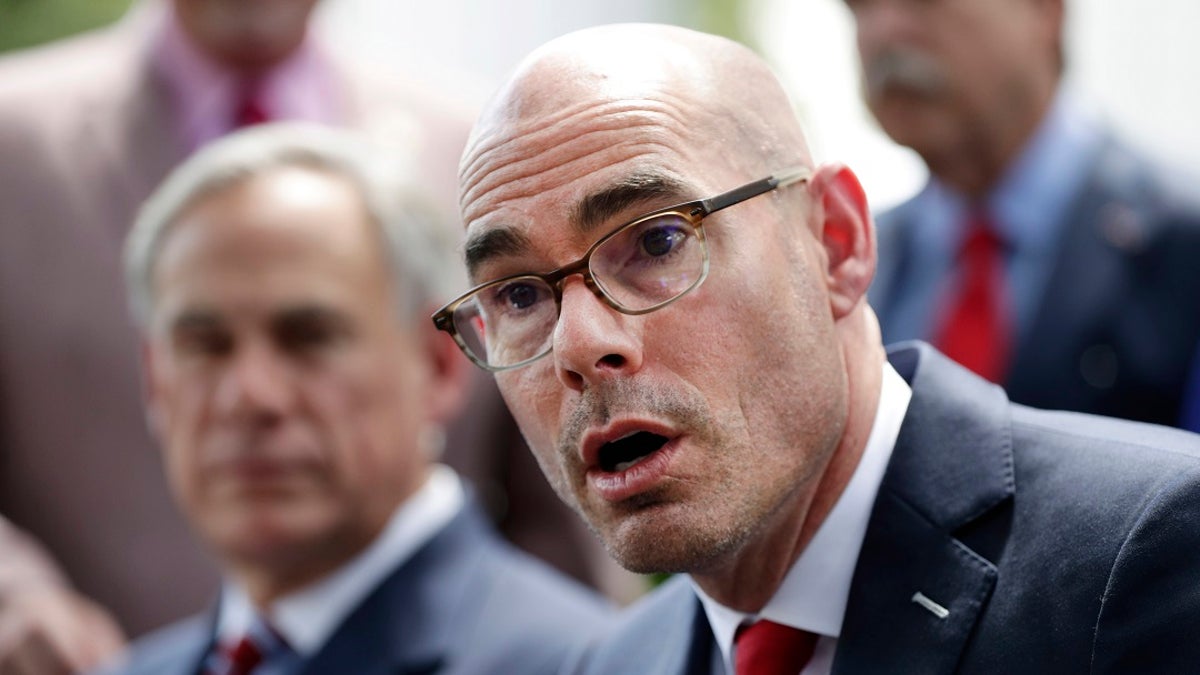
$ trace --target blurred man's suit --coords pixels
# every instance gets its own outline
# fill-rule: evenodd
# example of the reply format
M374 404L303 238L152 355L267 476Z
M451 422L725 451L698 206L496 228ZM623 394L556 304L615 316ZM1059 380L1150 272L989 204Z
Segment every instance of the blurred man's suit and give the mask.
M1196 586L1197 566L1190 551L1200 544L1200 476L1196 469L1197 436L1182 431L1071 413L1041 411L1010 403L1005 394L922 343L906 343L889 349L889 361L912 387L912 397L871 514L836 643L819 642L814 662L831 646L833 673L1163 673L1187 671L1200 656L1194 634L1200 591ZM574 672L595 674L638 672L673 675L714 673L715 643L704 609L688 579L678 578L634 608L616 636L591 653Z
M383 579L337 627L325 643L305 659L294 661L289 672L317 675L327 673L439 673L449 675L474 675L488 673L554 673L562 665L567 645L580 644L609 618L594 597L585 596L579 587L563 583L562 578L497 539L477 505L468 499L466 506L411 557ZM137 640L129 657L131 661L117 670L124 675L192 675L203 671L204 659L213 650L215 610Z
M1006 269L1015 306L1016 331L1007 376L1001 380L1013 401L1041 408L1072 410L1178 426L1188 367L1200 332L1200 278L1194 262L1200 254L1200 199L1184 179L1123 144L1104 123L1083 118L1072 102L1061 95L1056 106L989 196L988 207L1010 217L995 223L1010 247ZM935 179L913 199L877 217L879 269L869 295L887 343L911 339L933 340L939 305L948 289L962 203Z
M210 595L217 579L167 497L156 452L146 432L140 400L136 335L128 323L119 264L121 243L137 207L164 175L192 149L180 133L171 97L148 53L151 17L138 17L114 28L0 60L0 318L0 514L42 542L79 589L113 611L134 635L192 610ZM583 531L545 484L487 377L470 406L470 422L452 431L445 458L477 483L481 499L494 513L498 490L488 480L497 475L522 489L508 516L532 500L537 552L558 551L560 566L586 577L595 545L590 536L546 538L547 531ZM330 56L329 64L339 122L362 128L406 151L419 152L433 191L445 196L448 210L469 119L395 77L348 66ZM511 451L469 457L462 448L494 448L505 443Z

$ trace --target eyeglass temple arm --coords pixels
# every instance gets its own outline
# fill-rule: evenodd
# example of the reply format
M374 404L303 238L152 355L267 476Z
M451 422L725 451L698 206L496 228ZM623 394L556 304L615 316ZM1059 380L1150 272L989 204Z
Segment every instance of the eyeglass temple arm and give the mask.
M775 174L766 178L748 184L699 202L699 207L704 215L720 210L777 188L785 186L808 179L811 175L811 169L804 167L794 167Z

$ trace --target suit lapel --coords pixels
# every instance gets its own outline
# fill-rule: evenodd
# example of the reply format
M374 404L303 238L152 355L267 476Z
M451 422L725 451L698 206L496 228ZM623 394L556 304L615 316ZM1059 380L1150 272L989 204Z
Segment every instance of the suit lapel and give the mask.
M645 652L634 654L630 662L631 672L645 668L643 672L667 675L707 675L711 672L715 642L708 619L699 600L689 584L680 579L680 585L686 587L679 593L681 600L672 604L669 612L662 615L651 648Z
M605 644L620 645L606 654L582 671L596 673L653 673L657 675L709 675L714 655L715 641L705 612L687 577L680 575L669 580L639 604L629 610L629 621L624 625L622 637Z
M965 542L991 553L1002 548L1007 531L1004 515L1013 489L1008 403L1002 390L972 376L925 345L902 345L888 357L913 388L913 396L874 508L855 573L834 664L835 673L913 672L952 673L997 580L996 567Z
M472 599L480 597L486 592L479 584L489 583L490 576L478 572L487 549L478 543L485 535L482 515L470 499L463 510L411 558L390 575L341 625L323 649L312 658L301 672L312 675L345 671L347 664L353 664L355 673L363 675L390 674L420 675L440 671L472 619Z

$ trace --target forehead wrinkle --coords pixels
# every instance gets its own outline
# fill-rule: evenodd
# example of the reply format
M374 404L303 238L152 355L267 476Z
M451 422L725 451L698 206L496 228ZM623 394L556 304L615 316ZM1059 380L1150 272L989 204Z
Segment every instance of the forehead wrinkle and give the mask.
M575 123L584 124L589 117L599 121L615 116L619 118L627 113L658 113L670 118L678 124L684 121L683 112L689 108L684 100L676 104L669 101L643 97L605 100L592 100L565 107L552 114L522 117L519 113L511 117L503 117L491 127L501 130L472 140L471 146L464 155L459 177L464 183L473 184L476 180L478 172L486 170L486 156L506 145L520 141L539 142L545 135L561 132L563 125ZM502 132L506 126L513 127L506 133Z
M508 133L495 134L492 141L482 141L468 152L462 167L460 202L466 212L471 204L490 197L495 202L544 191L544 188L526 193L524 183L570 169L571 164L618 146L638 145L674 150L668 141L670 128L683 126L684 120L680 106L657 100L622 100L582 106L566 115L553 115L518 126ZM583 129L578 133L571 133L566 143L560 137L568 133L567 129ZM542 149L531 153L529 147Z

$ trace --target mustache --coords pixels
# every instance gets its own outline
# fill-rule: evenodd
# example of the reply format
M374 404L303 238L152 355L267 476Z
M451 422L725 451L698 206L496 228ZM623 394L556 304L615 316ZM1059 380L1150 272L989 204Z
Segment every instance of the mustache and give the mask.
M907 93L930 97L943 93L948 87L948 78L941 64L934 58L918 50L901 47L892 47L882 51L863 64L864 84L868 99L873 99L883 95L889 90L900 90Z
M672 422L684 428L699 430L706 427L706 420L711 419L707 402L697 393L640 383L621 378L601 387L590 388L585 391L578 404L569 414L560 433L559 450L564 456L576 456L584 435L589 429L606 425L615 417L626 414L644 416Z

